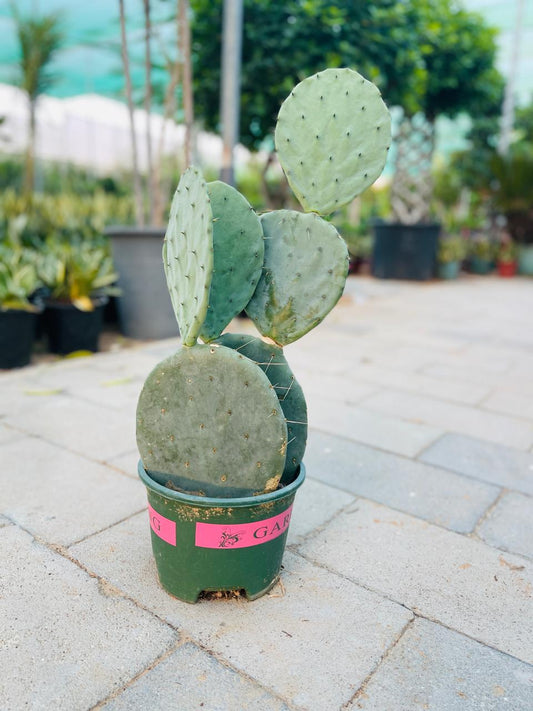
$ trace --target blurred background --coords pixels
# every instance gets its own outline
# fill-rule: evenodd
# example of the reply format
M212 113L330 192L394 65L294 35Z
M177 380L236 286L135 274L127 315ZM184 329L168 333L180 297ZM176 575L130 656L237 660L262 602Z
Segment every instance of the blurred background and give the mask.
M184 168L194 162L210 180L221 178L237 186L257 211L297 206L275 157L273 135L279 105L298 81L326 67L351 67L378 85L393 117L394 142L385 171L375 185L332 218L350 248L352 273L403 279L457 278L463 274L533 275L533 3L521 0L382 0L360 3L343 0L98 0L86 4L65 0L0 0L0 279L0 311L51 312L53 304L71 304L84 314L101 310L104 321L115 321L126 337L147 338L175 335L175 321L142 327L136 322L145 296L129 293L140 280L125 261L145 233L155 247L138 248L137 267L158 263L153 276L144 271L143 282L160 280L160 243L174 189ZM93 344L81 344L81 350L94 350Z

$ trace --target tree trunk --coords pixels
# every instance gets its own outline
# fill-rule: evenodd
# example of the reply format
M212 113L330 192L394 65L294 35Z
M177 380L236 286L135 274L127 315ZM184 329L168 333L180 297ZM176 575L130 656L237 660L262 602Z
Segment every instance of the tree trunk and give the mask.
M159 139L156 160L154 165L155 181L157 189L154 195L154 225L159 226L163 224L165 206L163 196L166 191L168 181L163 181L162 170L164 155L165 138L167 122L171 119L175 112L176 108L175 92L179 81L179 63L177 63L168 66L170 75L170 80L165 90L163 119Z
M126 87L126 96L129 116L132 156L132 161L136 223L141 227L145 225L142 189L138 164L138 158L137 143L134 119L134 110L131 79L127 47L127 41L125 25L124 0L119 0L122 54L122 58Z
M154 197L157 190L155 186L153 166L151 128L151 114L152 92L151 69L151 30L150 7L150 0L144 0L145 32L145 88L144 105L146 116L146 143L147 159L148 215L149 224L152 225L154 220Z
M29 111L28 124L28 136L25 160L25 174L24 193L26 198L31 201L35 185L35 148L36 126L36 99L29 97L29 102L28 107Z
M191 165L193 149L193 135L194 109L193 101L192 80L191 43L189 17L189 4L188 0L179 0L178 13L178 37L179 49L181 56L183 68L182 80L183 94L183 100L185 131L184 148L185 168Z

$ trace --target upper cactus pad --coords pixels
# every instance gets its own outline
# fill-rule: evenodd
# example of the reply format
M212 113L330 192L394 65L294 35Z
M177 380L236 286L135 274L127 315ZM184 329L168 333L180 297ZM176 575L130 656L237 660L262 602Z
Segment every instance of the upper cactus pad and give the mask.
M199 169L191 167L182 175L173 199L163 249L163 262L170 295L184 344L189 346L194 345L206 316L213 269L213 218L206 183Z
M376 180L383 170L391 140L391 118L377 87L354 71L346 68L325 70L305 79L297 85L281 106L275 133L275 143L279 159L292 189L305 210L328 214L348 203Z
M146 380L137 405L137 442L143 465L153 479L165 486L170 485L192 493L226 497L251 495L276 489L284 469L287 444L287 429L284 416L274 389L264 372L255 363L236 351L219 345L196 345L190 348L185 347L156 366Z
M259 218L245 198L234 188L220 181L216 181L207 184L213 218L213 235L214 265L207 314L199 336L205 341L210 341L218 337L233 317L243 310L251 297L260 277L264 254L263 234Z
M281 346L296 340L320 323L337 302L343 291L348 271L348 254L346 245L332 224L325 221L317 215L285 210L263 214L261 218L265 240L265 258L262 275L255 292L245 310L262 334L269 337Z

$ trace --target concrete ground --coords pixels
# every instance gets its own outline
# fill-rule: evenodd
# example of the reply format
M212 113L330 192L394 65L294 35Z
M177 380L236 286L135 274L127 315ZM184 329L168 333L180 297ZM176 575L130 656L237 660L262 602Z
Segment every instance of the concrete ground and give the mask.
M311 430L306 458L308 477L296 497L281 581L269 594L252 603L239 599L204 600L192 606L168 596L158 584L151 551L145 489L136 475L135 405L144 378L155 364L178 346L178 340L155 342L85 358L46 363L0 375L0 611L0 709L5 710L176 710L229 711L253 710L480 711L526 711L533 708L533 281L524 278L462 277L458 282L415 284L350 277L344 297L323 325L286 349L287 357L307 396ZM232 330L252 330L248 321L233 322Z

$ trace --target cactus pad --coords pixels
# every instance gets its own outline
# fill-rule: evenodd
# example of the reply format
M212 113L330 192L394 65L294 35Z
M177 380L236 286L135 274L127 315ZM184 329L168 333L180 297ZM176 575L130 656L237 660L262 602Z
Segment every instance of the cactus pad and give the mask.
M250 335L225 333L216 342L227 347L232 348L255 362L265 373L273 385L287 422L288 440L286 461L281 483L287 484L293 481L304 454L307 440L307 409L304 394L287 362L282 349L277 346Z
M213 276L210 289L208 311L199 336L207 342L217 338L233 317L244 309L252 295L260 278L264 255L263 234L259 218L245 198L234 188L220 181L216 181L207 184L213 218L213 239L214 259Z
M213 268L213 220L206 183L198 169L191 167L182 175L172 202L168 226L163 246L163 261L169 292L184 344L188 346L194 345L206 316Z
M292 189L306 212L314 211L320 214L328 214L348 203L376 180L383 170L391 140L391 124L390 115L376 86L351 69L325 69L305 79L295 87L280 108L275 134L275 144L280 162Z
M262 335L272 338L278 345L286 345L301 337L322 321L337 302L342 294L347 276L349 259L346 245L332 224L326 222L316 214L308 214L287 210L281 210L264 214L261 218L265 240L265 257L262 275L255 292L245 310Z
M201 495L229 497L250 495L275 490L284 470L287 444L287 430L284 416L274 389L264 372L253 362L235 350L217 345L197 345L190 348L184 347L155 367L146 380L137 405L137 443L144 467L153 479L161 484Z

